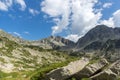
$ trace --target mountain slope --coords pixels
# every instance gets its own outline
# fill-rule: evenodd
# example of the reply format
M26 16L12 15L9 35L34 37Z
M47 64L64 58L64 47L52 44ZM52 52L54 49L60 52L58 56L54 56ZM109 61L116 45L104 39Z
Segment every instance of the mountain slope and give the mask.
M80 38L76 44L75 50L76 48L76 50L81 52L82 51L87 54L88 53L94 53L93 55L96 57L100 57L100 56L104 57L110 61L117 61L115 60L119 59L120 55L120 43L119 45L120 41L120 28L111 28L104 25L99 25L89 31L88 32L84 37Z
M4 37L9 38L7 39L17 42L21 42L19 41L23 40L17 37L15 37L8 33L0 29L0 37Z
M104 25L99 25L89 31L88 32L84 37L80 38L76 44L76 49L82 50L80 49L82 49L88 45L92 43L97 41L102 42L102 43L107 41L108 39L112 39L110 40L115 39L119 39L120 37L120 28L111 28Z
M46 71L60 67L64 65L73 60L74 60L74 57L69 56L66 52L59 51L51 49L45 49L41 48L41 46L31 45L30 41L26 41L30 43L23 42L21 43L18 38L14 37L11 35L3 31L0 31L0 80L30 80L30 79L34 73L35 75L37 71L35 71L39 69L42 70L45 66ZM51 67L47 65L52 65L52 67ZM69 43L64 42L67 44Z

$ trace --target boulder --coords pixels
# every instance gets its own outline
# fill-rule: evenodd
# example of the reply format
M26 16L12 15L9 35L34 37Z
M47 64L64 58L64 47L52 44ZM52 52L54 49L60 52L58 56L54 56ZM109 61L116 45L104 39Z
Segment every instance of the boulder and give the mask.
M119 60L114 63L113 64L110 68L110 70L119 76L120 76L120 60Z
M112 64L107 68L103 71L91 77L92 80L117 80L117 76L118 78L120 75L120 60L117 61Z
M106 70L100 73L95 75L96 76L91 77L92 80L117 80L116 77L117 79L117 75L109 69L107 70Z
M77 73L81 70L89 63L89 59L87 58L82 58L82 59L72 62L66 66L61 68L56 69L50 72L45 76L47 76L47 80L65 80L69 78L73 75Z
M101 71L102 69L103 68L109 64L107 60L105 59L100 59L100 60L88 65L79 72L78 73L74 75L77 79L86 78L87 78Z

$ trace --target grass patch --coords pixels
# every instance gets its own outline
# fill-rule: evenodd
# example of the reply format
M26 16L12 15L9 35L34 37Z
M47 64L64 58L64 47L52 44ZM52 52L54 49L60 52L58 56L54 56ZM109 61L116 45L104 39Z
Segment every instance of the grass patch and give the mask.
M92 80L89 78L83 78L80 80Z
M33 74L30 78L30 80L40 80L45 78L45 74L54 69L59 68L57 67L62 67L68 65L68 63L71 63L69 62L77 60L77 58L72 58L70 59L69 59L63 62L56 63L45 65L44 65L40 68L35 71L35 73L33 73Z

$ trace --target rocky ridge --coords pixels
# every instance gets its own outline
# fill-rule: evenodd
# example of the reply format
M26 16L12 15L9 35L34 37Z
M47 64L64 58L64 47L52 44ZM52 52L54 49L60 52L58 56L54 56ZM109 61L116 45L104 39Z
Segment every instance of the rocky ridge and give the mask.
M63 38L59 36L50 36L50 37L39 40L35 41L31 41L31 42L30 46L31 45L39 46L45 49L59 49L63 47L70 47L75 45L75 43L74 42L67 39Z

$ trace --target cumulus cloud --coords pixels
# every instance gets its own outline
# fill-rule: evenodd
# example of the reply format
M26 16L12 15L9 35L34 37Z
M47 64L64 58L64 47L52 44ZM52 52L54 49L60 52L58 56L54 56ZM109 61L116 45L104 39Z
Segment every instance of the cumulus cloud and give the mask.
M79 36L76 34L71 34L65 37L65 38L75 42L79 41L77 40L82 36Z
M35 10L31 8L29 8L29 12L34 16L40 13L38 12L40 11Z
M101 9L96 9L95 6L98 2L98 0L63 0L65 1L61 0L44 0L41 4L42 7L41 10L46 13L49 17L51 17L56 25L52 27L52 35L53 35L63 32L65 30L70 30L71 34L69 34L68 33L67 38L74 39L76 42L75 38L76 37L80 37L80 36L85 34L86 32L92 28L97 24L98 24L99 21L102 15L101 13ZM79 38L76 38L77 39Z
M96 9L93 8L98 1L96 0L83 0L85 1L81 0L73 0L72 3L72 11L73 15L71 17L72 22L71 25L71 31L75 34L79 34L80 36L84 34L86 33L84 32L86 32L90 29L94 27L98 22L102 15L100 11L95 12Z
M113 18L114 26L116 27L120 27L120 9L116 11L113 13Z
M3 0L5 1L0 1L0 10L7 11L8 11L8 8L12 6L13 1L11 0Z
M6 4L0 1L0 10L7 11L8 11L8 8Z
M120 27L120 10L115 11L110 18L106 20L104 18L102 21L102 15L103 17L102 11L106 9L104 8L110 8L112 5L112 3L106 3L102 4L102 3L98 1L100 0L63 0L65 1L59 0L43 0L41 4L42 8L40 9L45 13L51 18L52 18L52 19L55 24L52 28L52 35L55 35L59 33L62 33L63 31L70 32L69 34L68 32L65 38L75 41L76 41L87 32L92 28L99 24L104 24L110 27ZM100 5L103 7L101 8L97 8L96 5Z
M114 25L113 17L112 17L107 20L101 20L101 22L100 23L108 26L109 27L114 27L112 28L116 27Z
M26 6L25 2L23 1L25 0L0 0L0 10L4 11L8 11L10 7L11 8L12 7L14 3L20 5L20 10L23 10L21 11L25 10Z
M103 8L110 8L112 5L112 3L105 3L103 6Z
M63 31L61 30L67 29L67 27L69 24L69 19L71 11L70 10L70 0L44 0L41 5L42 7L42 9L40 9L51 17L53 17L53 21L55 21L56 25L52 27L53 32L52 33L53 35L59 33Z
M112 16L113 17L111 17L107 20L103 20L102 19L101 24L104 24L110 27L120 27L120 9L116 11L115 11Z
M16 33L18 32L13 32L13 34L20 37L22 35L18 33Z
M25 0L16 0L16 4L17 3L22 7L20 9L24 11L26 7L26 5L24 1Z

